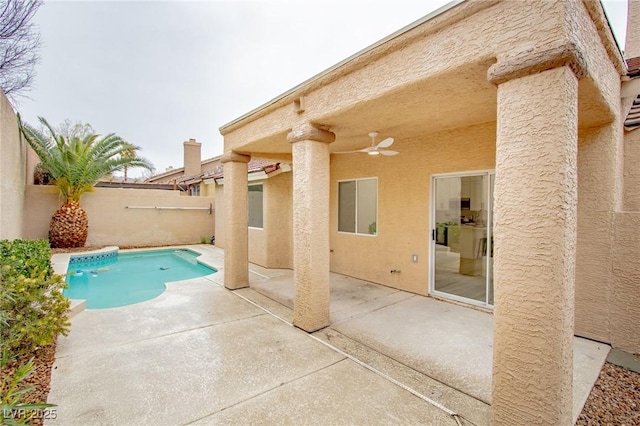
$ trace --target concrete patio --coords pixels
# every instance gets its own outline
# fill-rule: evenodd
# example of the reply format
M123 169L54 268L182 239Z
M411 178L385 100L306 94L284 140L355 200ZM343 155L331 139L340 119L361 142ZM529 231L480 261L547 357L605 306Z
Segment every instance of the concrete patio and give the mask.
M331 326L310 335L290 325L292 317L293 283L291 270L270 270L251 265L251 287L232 292L223 288L223 251L210 245L189 246L203 254L201 260L221 271L207 277L169 284L166 292L153 300L121 308L82 311L73 317L70 336L59 339L48 402L57 404L57 420L48 420L50 424L403 424L489 424L490 412L493 327L492 314L334 274L331 278ZM608 345L574 338L574 420L579 413L609 351ZM65 262L64 257L53 258L58 272ZM440 404L460 416L456 418L435 405Z

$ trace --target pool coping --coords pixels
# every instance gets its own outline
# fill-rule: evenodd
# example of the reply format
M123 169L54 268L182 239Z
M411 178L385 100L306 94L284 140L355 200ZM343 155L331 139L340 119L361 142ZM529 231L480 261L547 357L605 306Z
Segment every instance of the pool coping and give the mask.
M181 249L185 249L190 250L198 254L196 261L214 270L214 273L203 276L207 278L221 270L219 266L215 266L201 258L205 256L204 252L197 249L197 245L176 245L174 246L150 247L131 249L121 249L117 246L108 246L100 249L69 253L57 253L52 255L51 261L54 273L66 277L69 265L71 260L87 256L99 256L102 254L109 256L112 252L116 255L121 251L124 253L150 251ZM86 309L86 300L82 299L69 299L70 303L69 310L69 317L71 318ZM165 282L165 291L169 283L178 281Z

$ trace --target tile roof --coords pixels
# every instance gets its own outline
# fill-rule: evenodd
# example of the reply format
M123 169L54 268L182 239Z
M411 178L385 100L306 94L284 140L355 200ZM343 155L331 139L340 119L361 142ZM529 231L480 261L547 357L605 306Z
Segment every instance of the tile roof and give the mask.
M257 159L251 159L247 165L248 169L248 173L264 171L265 173L269 173L278 169L279 167L279 163L275 163L270 161ZM224 170L221 164L214 169L204 174L203 177L208 178L222 178L224 174Z
M632 130L640 128L640 95L638 95L634 101L626 118L624 124L625 130ZM626 60L628 75L633 78L633 77L640 78L640 56L638 57L630 58Z
M634 101L632 106L624 122L624 126L626 130L632 130L640 128L640 95L638 95Z
M626 60L628 75L633 76L640 76L640 57L633 57L635 58L630 58Z

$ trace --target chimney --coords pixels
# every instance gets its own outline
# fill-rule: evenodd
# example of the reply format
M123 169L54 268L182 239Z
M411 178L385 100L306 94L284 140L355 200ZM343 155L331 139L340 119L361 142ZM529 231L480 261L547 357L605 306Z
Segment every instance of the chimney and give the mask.
M640 57L640 1L634 0L628 0L628 10L627 25L625 49L625 58L629 59L631 58Z
M193 176L201 174L201 144L194 139L190 139L184 142L184 172L185 176Z

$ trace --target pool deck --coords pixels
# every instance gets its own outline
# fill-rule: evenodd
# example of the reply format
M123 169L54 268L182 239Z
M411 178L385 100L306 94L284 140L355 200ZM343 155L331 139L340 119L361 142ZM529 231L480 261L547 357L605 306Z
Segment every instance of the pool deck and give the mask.
M47 421L47 425L126 424L130 425L221 424L409 424L456 425L456 419L445 410L455 411L461 424L489 425L490 413L493 324L492 314L331 273L331 326L310 335L292 326L293 271L266 269L251 264L251 287L234 291L223 288L223 250L209 245L186 246L202 253L201 261L220 270L205 277L168 284L167 291L155 299L130 306L100 310L80 310L72 319L71 334L59 339L48 401L57 405L57 419ZM575 337L574 344L574 420L581 409L610 349L607 345ZM66 270L64 257L53 257L54 268Z

